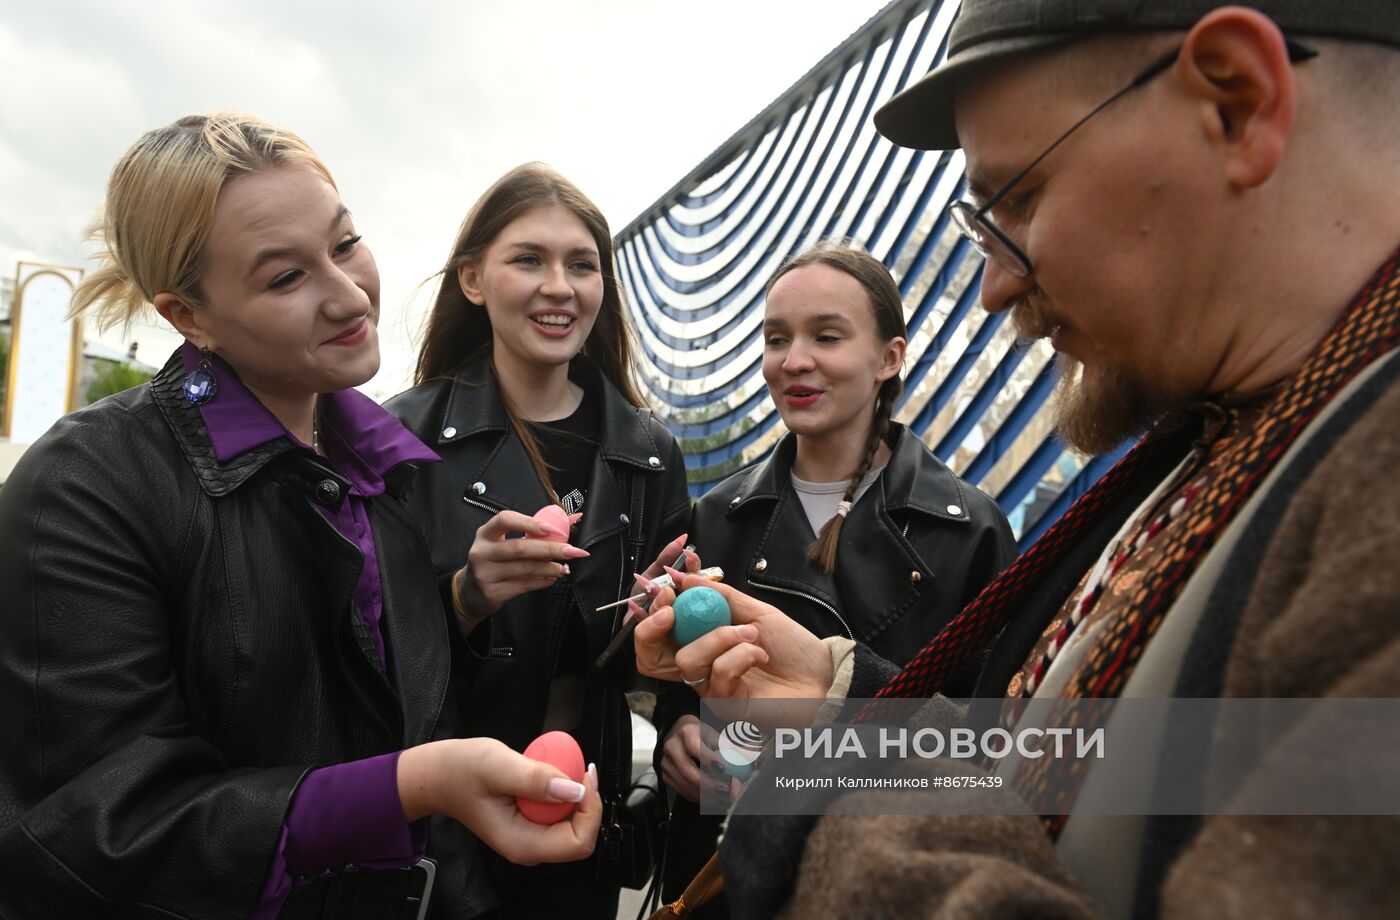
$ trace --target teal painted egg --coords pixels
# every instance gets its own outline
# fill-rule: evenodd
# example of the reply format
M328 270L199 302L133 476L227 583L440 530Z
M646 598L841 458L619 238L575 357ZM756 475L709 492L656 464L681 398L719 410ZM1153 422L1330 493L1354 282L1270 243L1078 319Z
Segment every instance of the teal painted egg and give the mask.
M679 646L684 646L714 629L731 624L731 612L727 602L721 593L712 588L699 586L683 591L674 601L675 622L673 628L673 634Z

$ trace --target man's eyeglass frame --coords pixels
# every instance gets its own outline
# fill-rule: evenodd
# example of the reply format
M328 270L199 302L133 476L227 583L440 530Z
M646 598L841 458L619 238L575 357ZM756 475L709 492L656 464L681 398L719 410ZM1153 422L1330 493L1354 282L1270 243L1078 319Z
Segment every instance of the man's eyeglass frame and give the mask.
M985 258L994 260L1006 271L1018 278L1028 277L1035 267L1023 249L989 219L988 213L1047 157L1089 120L1118 99L1169 69L1176 62L1181 50L1179 46L1152 63L1124 86L1088 112L979 207L966 200L960 200L949 205L950 213L959 230ZM1299 63L1318 56L1319 52L1313 45L1301 39L1284 36L1290 63Z

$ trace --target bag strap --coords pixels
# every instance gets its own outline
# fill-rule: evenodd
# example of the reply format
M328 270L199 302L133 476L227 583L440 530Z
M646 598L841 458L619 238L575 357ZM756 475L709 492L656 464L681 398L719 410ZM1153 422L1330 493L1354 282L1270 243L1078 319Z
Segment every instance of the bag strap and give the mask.
M724 881L716 855L712 855L676 901L663 907L651 916L650 920L682 920L695 910L709 902L724 890Z

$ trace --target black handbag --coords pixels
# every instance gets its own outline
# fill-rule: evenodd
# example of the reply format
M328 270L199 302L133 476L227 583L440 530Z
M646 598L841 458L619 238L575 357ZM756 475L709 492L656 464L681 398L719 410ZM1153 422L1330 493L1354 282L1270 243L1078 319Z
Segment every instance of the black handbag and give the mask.
M667 822L655 772L650 769L626 790L625 797L620 795L605 803L603 819L598 845L600 877L605 881L631 889L643 889L655 873L659 873L658 860L663 848Z
M622 742L630 737L630 712L622 693L607 693L601 746L602 768L603 813L596 853L599 880L603 884L641 890L655 872L662 853L668 816L660 793L660 785L655 771L649 767L635 782L630 782L631 746Z

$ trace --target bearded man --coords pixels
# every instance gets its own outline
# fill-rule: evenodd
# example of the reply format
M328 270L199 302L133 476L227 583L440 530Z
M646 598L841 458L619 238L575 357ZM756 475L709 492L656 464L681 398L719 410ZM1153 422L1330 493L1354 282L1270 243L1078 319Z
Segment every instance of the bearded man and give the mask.
M689 682L707 698L928 696L991 642L976 694L980 698L1074 700L1132 697L1319 699L1400 698L1400 356L1400 118L1400 4L1378 0L1258 0L1246 8L1201 0L964 0L944 63L877 113L876 127L901 146L966 151L969 198L951 208L959 227L985 255L981 302L990 312L1009 311L1022 334L1049 337L1060 361L1059 426L1066 443L1093 454L1140 436L1136 447L901 673L846 639L814 643L775 610L726 588L737 622L679 650L665 637L673 613L663 605L636 629L637 663L647 674ZM735 815L719 850L735 917L1392 917L1400 900L1400 818L1275 815L1227 808L1197 819L998 816L784 819ZM1245 790L1278 785L1295 751L1265 750Z

